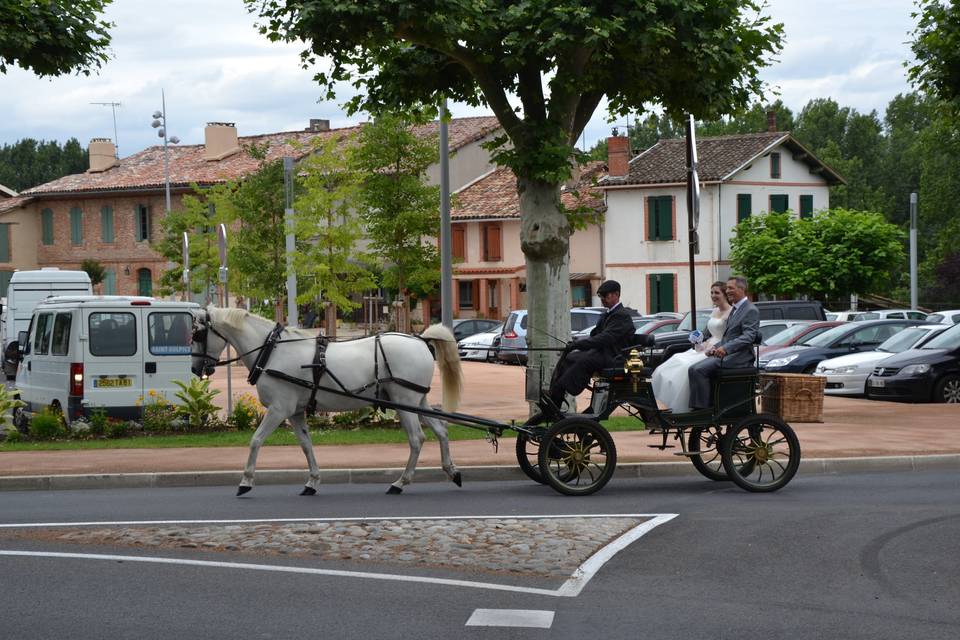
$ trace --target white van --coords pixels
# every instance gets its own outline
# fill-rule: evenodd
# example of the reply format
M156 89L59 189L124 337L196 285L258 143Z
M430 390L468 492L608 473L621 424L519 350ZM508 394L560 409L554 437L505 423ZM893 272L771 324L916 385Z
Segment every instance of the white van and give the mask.
M23 333L16 383L27 417L49 406L61 410L68 422L102 408L108 416L126 419L141 419L143 401L152 390L176 404L175 393L180 390L172 381L190 382L193 312L200 307L194 303L161 301L147 297L109 296L51 297L36 306L27 332Z
M86 272L49 267L38 270L16 271L11 275L6 300L0 314L0 335L2 339L3 366L7 379L13 379L16 373L16 361L17 345L13 344L17 341L20 332L27 330L35 306L44 299L53 296L89 295L93 293L90 277Z

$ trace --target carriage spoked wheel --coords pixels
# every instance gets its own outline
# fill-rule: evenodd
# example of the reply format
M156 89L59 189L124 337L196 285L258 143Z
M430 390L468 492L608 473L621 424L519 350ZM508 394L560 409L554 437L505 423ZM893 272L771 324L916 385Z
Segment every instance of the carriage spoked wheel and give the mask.
M745 490L753 492L773 492L785 486L794 476L799 466L801 455L799 441L793 429L778 417L767 414L759 414L745 419L733 426L721 440L721 449L723 466L730 480Z
M616 465L616 449L612 438L607 430L596 421L581 417L570 417L558 421L547 430L542 439L538 457L539 469L547 484L560 493L576 496L589 495L603 488L613 475Z
M546 431L546 427L534 427L532 435L522 432L517 432L516 443L516 454L519 466L524 473L531 479L536 482L542 484L546 483L540 470L538 461L540 445L543 435Z
M687 447L689 452L703 452L699 455L691 455L690 459L697 471L710 480L719 481L730 480L723 466L720 442L723 436L721 427L717 426L695 427L689 431Z

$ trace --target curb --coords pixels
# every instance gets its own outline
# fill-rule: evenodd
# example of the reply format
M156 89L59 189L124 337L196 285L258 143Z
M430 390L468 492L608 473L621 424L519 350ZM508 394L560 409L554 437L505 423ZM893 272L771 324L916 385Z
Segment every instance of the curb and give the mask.
M240 469L233 471L207 471L19 476L0 476L0 491L60 490L224 486L237 486L241 473ZM897 472L909 471L960 470L960 453L933 455L802 459L798 473L805 475L831 475L845 473ZM380 483L389 486L403 470L398 468L321 470L321 484L361 484ZM699 475L689 462L641 462L618 464L616 475L622 478L646 478ZM471 466L460 468L466 482L530 480L517 466ZM307 469L256 471L257 485L300 484L306 479ZM450 480L440 467L423 467L416 471L415 482L441 482Z

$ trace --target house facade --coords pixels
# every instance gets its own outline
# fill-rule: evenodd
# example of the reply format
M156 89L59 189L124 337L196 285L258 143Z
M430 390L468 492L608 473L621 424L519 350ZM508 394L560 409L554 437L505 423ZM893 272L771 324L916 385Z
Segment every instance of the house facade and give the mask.
M165 202L164 148L158 145L122 159L115 159L115 147L109 139L94 139L90 146L90 169L85 173L67 176L27 190L14 197L0 199L0 231L6 231L10 250L0 257L0 283L7 282L12 271L50 266L76 270L85 259L95 259L105 267L106 274L101 293L150 295L161 274L171 266L155 249L161 239ZM204 187L237 179L256 171L259 163L242 149L252 143L265 148L267 161L289 156L299 160L307 155L315 139L336 137L346 142L359 131L360 126L330 129L327 121L313 120L306 130L239 137L233 123L211 123L206 126L204 144L168 146L171 209L178 208L183 195L192 193L194 184ZM492 169L489 154L480 146L495 135L500 126L494 117L454 118L448 126L451 155L451 189L459 188ZM430 123L414 128L421 135L436 135L438 123Z
M686 151L684 139L663 140L637 156L629 159L627 138L609 138L609 173L597 185L606 195L607 210L603 232L606 276L621 282L623 303L647 313L690 310L689 242L686 183ZM734 226L746 217L769 212L791 211L795 216L811 216L817 211L829 208L829 186L843 183L843 179L809 152L787 132L768 131L764 133L702 138L697 143L700 186L699 249L693 262L698 307L709 307L709 284L731 276L730 249Z

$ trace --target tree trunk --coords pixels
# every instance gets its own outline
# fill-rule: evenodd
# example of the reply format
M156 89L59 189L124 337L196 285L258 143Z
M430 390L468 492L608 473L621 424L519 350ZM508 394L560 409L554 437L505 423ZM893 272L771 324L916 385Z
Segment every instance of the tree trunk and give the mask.
M324 306L323 310L324 316L324 321L323 325L325 330L325 335L331 338L335 338L337 334L337 307L335 304L328 302L323 302Z
M569 237L571 232L566 216L560 210L560 185L520 177L518 183L521 217L521 246L525 256L526 265L528 324L526 340L528 346L534 349L552 348L561 349L570 339ZM542 351L530 350L528 354L528 373L527 396L529 401L535 385L545 389L549 386L550 376L559 357L559 351Z

